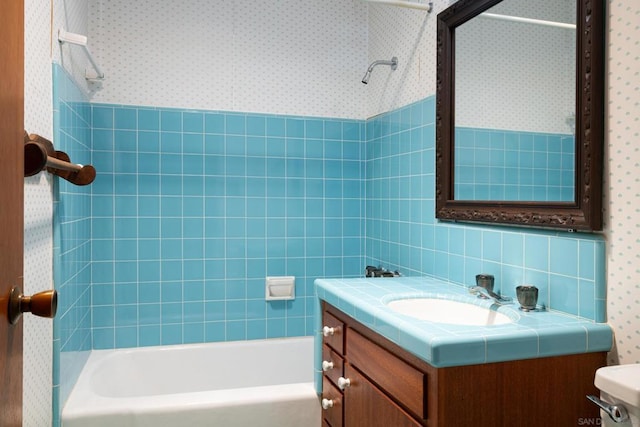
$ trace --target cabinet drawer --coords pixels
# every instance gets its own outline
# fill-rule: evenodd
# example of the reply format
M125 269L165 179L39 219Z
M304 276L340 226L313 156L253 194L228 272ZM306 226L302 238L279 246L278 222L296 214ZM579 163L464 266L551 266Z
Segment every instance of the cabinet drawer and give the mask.
M324 342L333 348L338 354L343 355L344 343L343 344L344 336L344 323L326 311L323 314L323 328ZM324 333L324 328L328 328L327 333Z
M355 369L348 365L345 368L346 374L350 380L350 385L344 390L345 414L345 426L351 426L382 427L420 427L419 423L376 387L365 378ZM371 414L375 414L372 418Z
M353 329L349 329L347 335L346 352L349 363L357 368L388 394L404 405L413 414L423 419L427 419L426 402L426 375L389 352L361 335Z
M323 345L322 358L323 363L325 362L329 362L333 364L333 367L325 370L323 366L323 373L336 385L340 376L343 376L343 365L344 363L343 358L326 345Z
M322 400L326 399L332 401L333 406L322 410L324 422L332 427L343 427L343 396L340 390L336 387L325 377L323 377L323 383Z

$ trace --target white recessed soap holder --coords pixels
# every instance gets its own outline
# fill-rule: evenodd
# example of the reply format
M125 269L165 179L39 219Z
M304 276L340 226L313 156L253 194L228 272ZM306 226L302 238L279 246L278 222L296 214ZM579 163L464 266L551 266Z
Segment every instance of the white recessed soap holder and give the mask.
M266 277L266 281L265 296L267 301L280 300L291 300L295 299L295 276L273 276L271 277Z

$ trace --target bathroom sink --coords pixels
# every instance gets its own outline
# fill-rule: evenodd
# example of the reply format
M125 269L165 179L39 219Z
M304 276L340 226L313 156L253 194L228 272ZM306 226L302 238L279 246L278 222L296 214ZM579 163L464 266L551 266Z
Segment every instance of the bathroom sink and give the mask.
M419 298L398 299L388 302L387 306L395 312L418 319L439 323L476 326L489 326L513 323L512 319L503 313L473 304L464 302L437 298Z

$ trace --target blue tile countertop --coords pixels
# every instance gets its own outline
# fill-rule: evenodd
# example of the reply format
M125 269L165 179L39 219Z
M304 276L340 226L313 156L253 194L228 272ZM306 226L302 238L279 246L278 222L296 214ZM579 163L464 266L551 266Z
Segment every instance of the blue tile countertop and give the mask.
M511 318L513 323L490 326L473 326L438 323L420 320L394 312L385 305L391 300L415 297L445 298L490 307L492 303L469 294L467 288L430 277L399 277L401 278L319 279L315 281L317 296L346 314L435 367L448 367L592 352L608 351L612 348L613 332L608 324L594 322L559 312L549 311L524 312L518 309L518 303L500 306L497 310Z

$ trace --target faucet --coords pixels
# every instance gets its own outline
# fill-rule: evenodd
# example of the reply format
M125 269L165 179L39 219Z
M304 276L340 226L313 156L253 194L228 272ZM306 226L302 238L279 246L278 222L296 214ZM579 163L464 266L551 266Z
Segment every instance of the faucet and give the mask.
M477 274L476 277L476 286L469 288L469 292L475 295L478 295L478 298L488 299L492 299L495 303L500 304L510 303L513 301L512 298L506 297L501 296L493 291L494 277L488 274Z
M512 303L513 299L509 297L505 297L498 294L487 288L480 286L474 286L469 288L470 293L478 296L478 298L488 299L492 299L496 303L500 305L503 304Z

